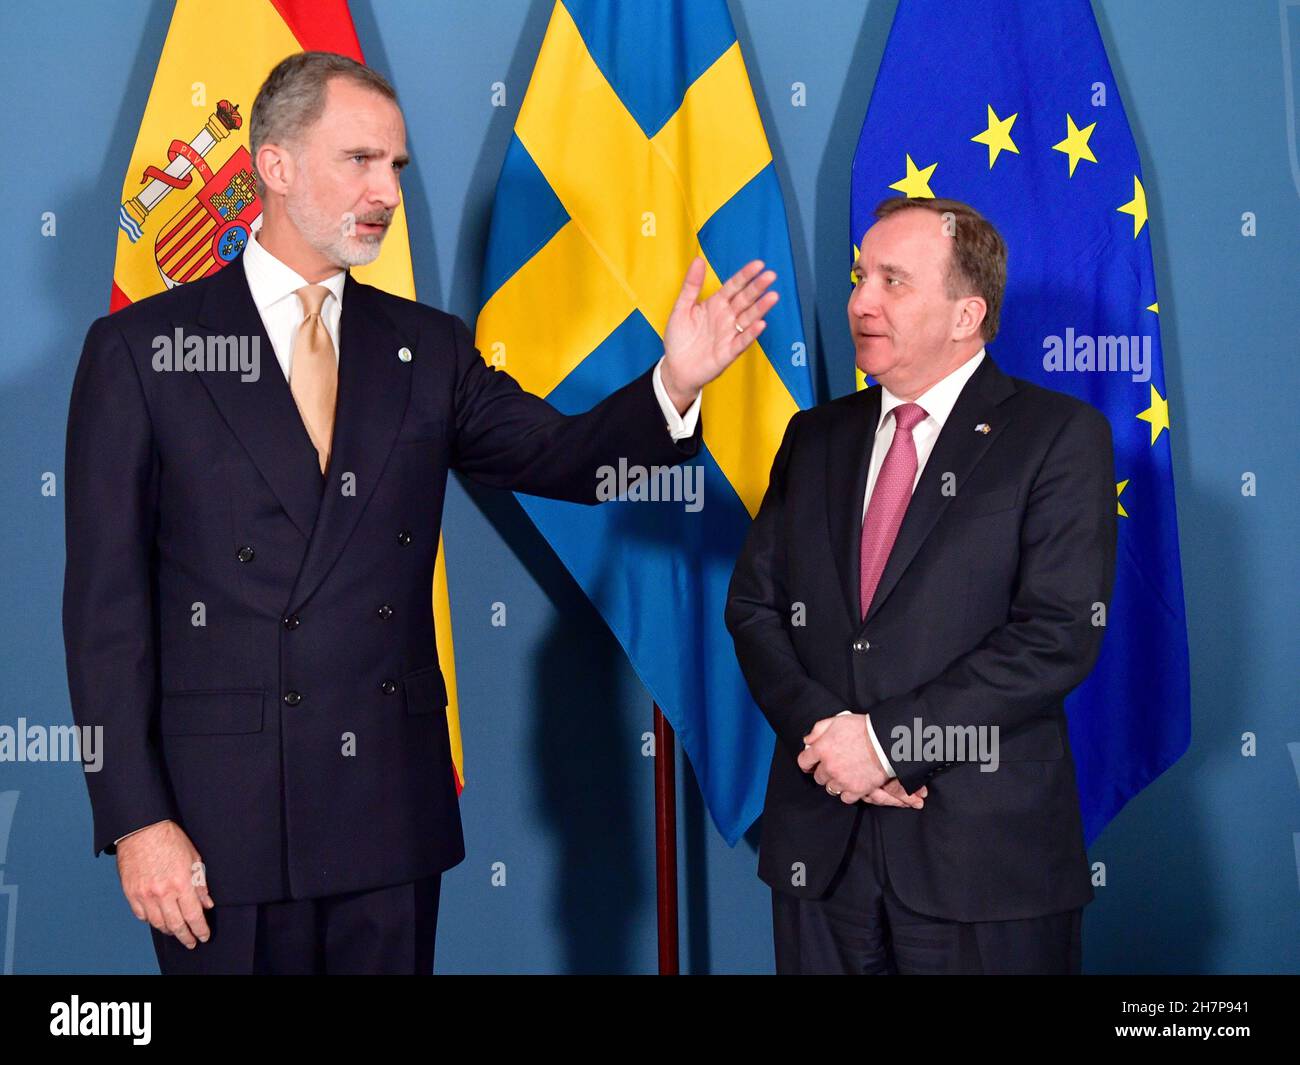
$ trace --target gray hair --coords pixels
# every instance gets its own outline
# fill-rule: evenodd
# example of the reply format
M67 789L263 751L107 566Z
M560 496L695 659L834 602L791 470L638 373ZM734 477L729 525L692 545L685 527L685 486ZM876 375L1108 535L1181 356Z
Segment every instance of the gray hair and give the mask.
M251 109L249 138L254 180L261 186L256 164L258 151L266 142L296 144L303 133L323 115L328 82L335 77L344 77L397 103L397 94L390 82L376 71L344 55L319 51L306 51L290 55L274 67L259 90Z

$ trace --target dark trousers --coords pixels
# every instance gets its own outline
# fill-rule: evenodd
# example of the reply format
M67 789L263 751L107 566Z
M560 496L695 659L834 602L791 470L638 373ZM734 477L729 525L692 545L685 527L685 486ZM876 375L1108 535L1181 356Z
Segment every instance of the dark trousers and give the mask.
M845 862L824 898L808 899L773 891L773 921L777 974L1079 974L1081 967L1081 908L1028 919L969 923L940 919L908 909L891 887L887 873L877 811L861 808Z
M176 937L151 930L162 974L274 974L278 975L339 974L432 974L440 886L440 875L412 882L332 896L242 905L217 905L204 913L212 936L190 951Z

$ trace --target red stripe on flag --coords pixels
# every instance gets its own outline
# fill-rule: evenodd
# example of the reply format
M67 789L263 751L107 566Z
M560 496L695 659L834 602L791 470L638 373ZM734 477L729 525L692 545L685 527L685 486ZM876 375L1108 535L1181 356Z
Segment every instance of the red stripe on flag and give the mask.
M169 244L173 236L179 231L182 226L187 224L196 212L206 212L202 203L195 200L191 202L191 207L169 228L163 231L156 242L157 246L164 246Z
M188 215L186 220L192 217L194 221L183 235L175 241L167 251L159 259L159 265L166 271L171 271L175 266L175 259L193 238L195 233L202 229L210 230L215 228L215 224L206 210L200 209L196 216L193 211Z
M304 50L332 52L345 55L360 62L364 60L351 18L346 0L270 0Z
M175 278L181 284L188 283L198 275L206 276L210 273L215 272L215 262L209 247L204 255L195 261L184 274Z
M170 256L165 268L170 275L177 280L183 282L193 275L193 267L196 262L200 262L209 249L210 243L209 238L216 228L215 224L209 219L199 237L185 254L178 259L174 256ZM190 271L182 276L188 265Z
M114 281L112 285L110 296L110 314L115 312L124 307L129 306L132 302Z

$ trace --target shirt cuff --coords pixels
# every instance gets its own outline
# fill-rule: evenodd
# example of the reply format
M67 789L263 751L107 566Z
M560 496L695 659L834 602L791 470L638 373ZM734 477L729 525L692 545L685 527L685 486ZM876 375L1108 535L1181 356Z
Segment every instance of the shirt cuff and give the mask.
M880 762L886 773L887 778L895 778L897 775L892 766L886 757L884 751L877 738L868 713L866 722L868 735L872 746ZM836 716L853 713L851 710L845 710Z
M155 822L150 825L142 826L140 829L134 830L115 840L114 841L115 848L122 840L143 830L144 828L153 827L153 825L162 823L160 820L159 822Z
M676 441L693 436L696 429L701 403L702 393L697 395L695 399L684 415L679 413L667 393L661 378L661 368L664 360L662 356L653 373L653 387L672 439Z

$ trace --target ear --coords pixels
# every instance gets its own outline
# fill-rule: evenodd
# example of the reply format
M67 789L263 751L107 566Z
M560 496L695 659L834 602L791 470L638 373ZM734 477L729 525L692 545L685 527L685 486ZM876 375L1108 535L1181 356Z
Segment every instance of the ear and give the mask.
M259 149L255 160L261 191L284 195L295 177L295 162L292 155L286 146L272 143L264 143Z
M987 302L980 296L972 295L958 301L956 319L951 337L952 340L966 340L979 332L987 312Z

